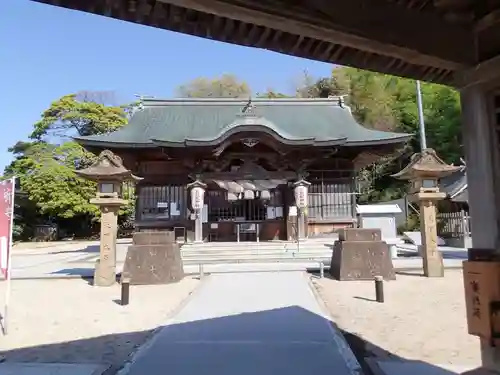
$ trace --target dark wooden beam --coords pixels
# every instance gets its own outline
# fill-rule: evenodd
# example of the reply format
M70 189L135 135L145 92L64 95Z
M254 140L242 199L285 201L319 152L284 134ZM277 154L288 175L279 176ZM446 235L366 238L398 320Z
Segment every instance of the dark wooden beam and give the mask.
M182 7L279 30L290 33L339 44L364 51L397 58L417 65L426 65L455 70L475 63L474 48L474 37L472 29L463 26L446 24L442 18L435 14L418 12L383 1L345 0L316 0L308 2L308 7L297 7L288 2L245 0L160 0L160 1ZM325 16L321 18L311 10L313 6L317 9L321 9ZM449 43L453 40L461 43Z
M473 85L482 84L494 81L498 81L500 78L500 55L499 55L491 59L483 62L472 68L455 73L455 77L454 86L458 88L463 89Z

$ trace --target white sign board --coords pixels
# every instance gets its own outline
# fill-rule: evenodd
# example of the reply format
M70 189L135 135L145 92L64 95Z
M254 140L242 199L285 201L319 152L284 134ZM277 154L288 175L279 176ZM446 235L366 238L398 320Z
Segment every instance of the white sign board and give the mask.
M275 219L276 215L275 211L275 207L271 206L269 206L267 207L266 218L269 219Z

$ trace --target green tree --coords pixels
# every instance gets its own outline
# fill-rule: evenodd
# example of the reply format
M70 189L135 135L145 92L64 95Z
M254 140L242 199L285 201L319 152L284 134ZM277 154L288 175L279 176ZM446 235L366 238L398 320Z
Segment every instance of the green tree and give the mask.
M249 98L251 95L251 91L248 85L233 75L225 74L218 78L198 78L186 84L180 86L177 90L177 96L188 98Z
M7 174L18 176L21 189L36 206L40 214L50 217L71 218L77 215L88 214L94 216L97 212L96 207L89 203L90 198L95 195L96 184L80 178L75 174L74 170L84 164L88 164L95 156L87 152L79 145L73 142L67 142L60 145L39 142L33 144L22 152L15 161L10 164L6 170Z
M434 84L422 83L422 96L426 134L427 146L435 149L440 157L449 163L458 163L463 155L463 148L461 130L461 113L459 93L450 87ZM414 80L400 79L399 80L395 94L396 99L394 108L397 114L398 122L398 129L402 131L415 134L411 142L412 151L417 153L420 149L420 138L418 137L419 125L418 112L416 102L416 88Z
M87 167L95 160L95 155L88 152L76 143L67 139L73 135L88 135L106 133L117 129L127 123L127 110L133 110L134 104L121 107L97 103L91 100L104 100L108 97L103 95L95 97L89 92L65 96L51 104L50 108L42 113L41 120L35 123L30 142L19 141L8 150L13 153L15 160L5 168L5 177L16 175L23 195L23 228L32 228L36 222L54 221L72 233L85 227L90 228L99 216L98 208L88 202L95 195L96 187L95 183L76 176L75 170ZM121 213L125 215L133 211L133 199L130 207L125 207Z
M127 115L125 109L119 106L109 106L91 101L83 100L78 100L78 94L72 94L64 96L51 104L49 108L43 112L40 120L34 124L34 128L29 138L40 141L45 140L52 140L53 138L70 137L75 135L84 136L95 134L101 134L115 130L127 123Z
M256 96L257 98L261 98L266 99L264 98L270 99L274 99L287 98L294 97L289 95L288 95L275 91L272 89L268 88L266 92L262 93L257 93Z
M418 136L419 124L416 100L416 90L415 81L353 68L342 67L333 69L332 76L314 80L305 74L304 83L296 92L299 97L327 97L333 95L346 95L346 100L358 122L367 127L382 130L406 132L414 134L411 140L394 154L381 158L378 162L359 171L357 179L362 192L360 201L365 202L395 199L403 195L407 188L406 184L393 179L390 175L398 171L408 162L411 155L420 150L420 141ZM441 157L449 163L458 162L463 155L460 120L460 105L458 93L449 87L432 84L422 84L424 111L428 147L434 148Z
M346 96L346 100L352 110L354 117L362 124L370 128L381 130L392 130L396 127L397 119L393 108L395 99L393 95L394 81L395 77L348 67L339 67L333 69L330 77L325 77L314 81L305 73L302 85L297 89L297 96L302 97L319 97L326 98L330 96Z

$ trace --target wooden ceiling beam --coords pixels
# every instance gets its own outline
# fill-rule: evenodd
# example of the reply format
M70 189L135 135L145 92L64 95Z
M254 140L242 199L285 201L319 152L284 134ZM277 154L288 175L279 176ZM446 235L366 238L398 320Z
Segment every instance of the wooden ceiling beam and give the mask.
M318 0L311 2L315 9L321 8L329 14L322 19L309 15L306 8L294 7L287 3L280 7L263 1L247 0L157 0L170 4L262 26L346 46L368 52L398 58L417 65L426 65L455 70L475 63L473 49L473 31L464 27L445 24L444 20L434 14L416 12L384 1L376 2L357 0L342 1ZM450 43L450 40L460 40L460 43ZM389 19L392 25L386 24Z
M473 68L458 72L455 73L454 82L454 86L461 89L474 85L487 83L488 82L492 82L500 79L500 55L483 62L479 64Z

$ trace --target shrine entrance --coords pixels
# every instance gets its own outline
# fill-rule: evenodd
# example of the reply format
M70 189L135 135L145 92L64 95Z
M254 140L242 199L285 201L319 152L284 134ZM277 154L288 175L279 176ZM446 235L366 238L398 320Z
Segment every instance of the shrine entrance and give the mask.
M283 190L286 186L274 188L266 193L255 191L252 196L250 190L235 197L232 193L209 184L206 201L207 213L206 217L209 242L226 242L230 241L239 242L254 242L286 239L283 194Z

